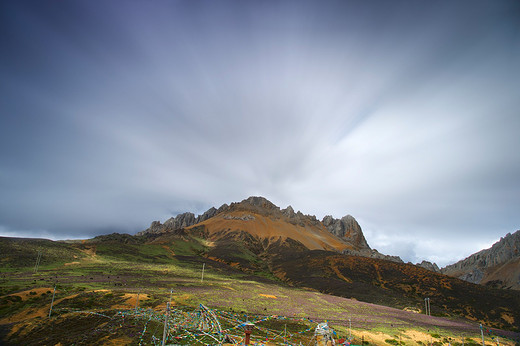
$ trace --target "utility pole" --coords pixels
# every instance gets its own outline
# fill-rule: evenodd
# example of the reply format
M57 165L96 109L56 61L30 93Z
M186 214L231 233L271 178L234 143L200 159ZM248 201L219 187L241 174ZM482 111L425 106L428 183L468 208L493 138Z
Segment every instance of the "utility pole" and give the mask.
M202 271L201 280L201 284L203 282L204 276L205 263L203 263Z
M429 316L431 316L430 303L430 298L426 298L424 299L425 301L425 314Z
M482 345L485 346L484 336L483 331L483 327L481 323L480 326L482 341Z
M38 269L41 259L42 255L42 251L40 250L38 250L37 260L36 261L35 265L34 272L37 273Z
M53 294L51 303L48 317L50 318L51 316L51 314L53 306L54 299L55 297L56 285L55 283Z
M167 334L167 325L169 313L170 308L170 304L168 301L166 308L165 320L164 325L163 333L162 346L165 346Z

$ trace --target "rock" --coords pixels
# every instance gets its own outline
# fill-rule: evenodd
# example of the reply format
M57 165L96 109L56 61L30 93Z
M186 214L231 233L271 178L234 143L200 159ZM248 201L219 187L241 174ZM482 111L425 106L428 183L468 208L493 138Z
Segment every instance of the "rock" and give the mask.
M370 258L380 259L394 262L399 263L404 263L400 257L399 256L385 255L380 253L375 249L364 249L356 250L352 249L348 249L343 251L343 254L350 255L365 257Z
M201 215L198 216L195 223L203 222L204 221L215 216L218 212L218 210L216 208L212 207L209 209Z
M355 219L355 218L350 215L347 215L340 219L335 219L329 215L324 217L322 221L323 225L333 234L341 238L345 238L357 248L360 249L370 249L370 248L362 232L361 228Z
M436 263L432 263L424 260L420 263L415 264L415 265L426 269L431 271L439 273L441 272L439 268Z
M285 217L289 218L293 218L295 217L295 213L293 207L289 205L286 209L281 210L282 213Z

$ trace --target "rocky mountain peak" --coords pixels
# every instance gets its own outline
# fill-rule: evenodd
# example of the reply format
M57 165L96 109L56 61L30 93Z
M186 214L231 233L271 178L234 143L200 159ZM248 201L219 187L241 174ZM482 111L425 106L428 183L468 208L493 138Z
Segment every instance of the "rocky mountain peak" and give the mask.
M271 202L265 198L260 196L252 196L240 202L239 204L244 205L250 205L254 207L270 210L279 210L279 208Z
M457 277L470 282L477 283L485 283L489 281L501 281L504 287L515 287L520 288L520 282L519 269L517 264L520 263L520 230L512 234L510 233L503 237L490 248L475 253L465 259L443 268L441 272L448 275Z
M288 218L292 218L295 217L295 212L293 208L289 205L286 209L281 210L281 211L284 216Z
M374 251L365 252L361 253L360 250L371 250L362 232L361 228L353 216L347 215L339 219L335 219L331 216L326 216L321 223L314 215L306 215L298 211L296 213L291 205L282 210L274 204L265 198L260 196L252 196L239 202L222 205L219 209L211 208L201 215L197 216L190 212L183 213L169 219L162 224L158 221L154 221L148 229L142 232L138 233L138 235L149 233L160 233L189 227L223 213L238 212L247 213L248 219L253 214L257 214L269 217L274 220L282 220L291 224L310 229L323 229L323 227L337 237L353 245L353 251L357 251L356 255L369 256L377 256L379 259L382 255Z
M437 265L438 264L430 262L425 260L424 260L420 263L416 263L415 265L426 269L435 272L440 273L441 271Z
M328 215L323 218L322 222L325 227L332 233L341 238L347 238L351 242L359 249L370 249L370 248L364 236L361 228L355 218L350 215L346 215L340 219L336 219L329 215Z

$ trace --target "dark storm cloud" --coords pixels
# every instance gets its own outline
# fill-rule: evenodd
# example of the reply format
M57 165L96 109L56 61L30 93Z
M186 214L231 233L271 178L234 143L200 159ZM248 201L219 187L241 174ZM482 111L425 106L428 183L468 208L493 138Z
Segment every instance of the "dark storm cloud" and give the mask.
M153 2L2 2L1 6L0 109L0 233L57 237L85 237L113 230L135 232L155 220L186 211L199 212L255 194L265 196L284 208L288 203L308 214L342 216L348 212L360 220L371 246L409 260L432 259L444 264L480 249L519 227L520 187L519 137L520 61L519 5L516 1L426 2Z

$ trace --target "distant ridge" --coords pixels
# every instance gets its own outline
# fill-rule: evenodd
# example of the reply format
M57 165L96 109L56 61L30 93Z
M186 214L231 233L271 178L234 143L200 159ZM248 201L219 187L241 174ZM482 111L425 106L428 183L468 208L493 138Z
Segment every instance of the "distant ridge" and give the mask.
M486 285L497 288L503 288L520 290L520 230L512 234L509 233L494 244L491 248L480 251L456 263L449 265L441 270L443 274L459 278L469 282Z

